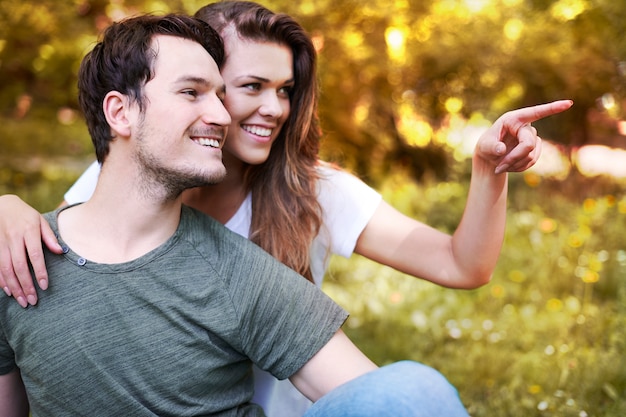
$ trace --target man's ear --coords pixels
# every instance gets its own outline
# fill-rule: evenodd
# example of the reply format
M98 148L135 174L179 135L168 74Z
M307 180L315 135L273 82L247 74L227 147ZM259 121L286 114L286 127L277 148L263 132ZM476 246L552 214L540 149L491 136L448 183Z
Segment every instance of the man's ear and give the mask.
M105 97L103 101L103 112L110 127L113 137L130 137L131 131L131 125L129 115L130 107L130 101L127 95L125 95L117 91L110 91Z

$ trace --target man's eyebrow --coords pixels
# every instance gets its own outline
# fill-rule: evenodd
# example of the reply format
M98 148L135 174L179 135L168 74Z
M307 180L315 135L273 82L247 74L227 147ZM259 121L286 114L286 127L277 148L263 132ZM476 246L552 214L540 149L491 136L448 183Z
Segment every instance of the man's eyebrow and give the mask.
M177 79L176 79L175 83L191 83L205 85L211 85L210 81L205 78L196 76L188 75L190 76L182 76Z
M201 85L205 87L209 87L214 84L207 79L202 77L194 76L182 76L178 78L175 82L175 84L187 83L191 83ZM215 85L217 92L222 95L225 95L226 91L226 87L224 83L219 85Z

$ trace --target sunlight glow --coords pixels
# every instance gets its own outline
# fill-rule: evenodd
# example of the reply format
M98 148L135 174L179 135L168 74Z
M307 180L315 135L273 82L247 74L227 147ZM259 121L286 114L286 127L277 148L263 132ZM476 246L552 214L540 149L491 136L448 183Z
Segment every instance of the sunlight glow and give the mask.
M353 119L355 123L360 124L362 123L368 118L369 114L369 104L359 103L356 107L353 113Z
M43 44L39 49L39 55L42 59L46 60L50 58L54 53L55 49L52 45L48 44Z
M405 30L395 27L388 27L385 32L385 38L387 46L387 50L390 58L396 61L404 61L406 54L406 39Z
M484 10L488 7L492 5L493 1L491 0L464 0L460 1L456 0L441 0L434 3L434 8L436 12L441 12L446 13L458 11L458 9L461 9L461 4L468 11L471 13L478 13Z
M447 99L446 100L444 105L447 112L451 114L455 114L460 112L463 107L463 100L460 98L455 97L451 97Z
M46 63L55 52L54 46L47 44L43 44L39 49L39 56L33 60L32 64L34 69L39 72L46 68Z
M357 32L349 32L344 35L343 39L346 46L349 50L352 50L361 47L363 44L363 36L361 33Z
M412 105L407 102L399 105L397 110L398 114L397 127L400 134L410 146L419 147L424 147L430 144L432 140L434 132L430 124L423 120L415 111ZM406 93L407 98L412 94Z
M615 108L616 107L616 103L615 98L613 94L607 93L601 97L600 102L602 107L606 110L610 110Z
M488 127L480 115L475 115L469 120L465 120L460 117L452 117L450 121L450 126L448 130L442 132L441 137L443 141L454 149L454 159L461 160L471 157L474 152L475 147L480 137Z
M519 19L509 19L504 26L504 36L511 41L515 41L521 38L524 27L524 23Z
M475 13L479 12L491 4L491 0L465 0L464 2L469 11Z
M169 12L170 11L172 6L168 5L167 2L157 0L154 0L150 1L146 1L145 5L143 6L148 10L150 10L154 12L165 13Z
M502 89L498 95L492 100L493 104L493 108L498 110L503 113L510 108L510 103L515 100L521 97L524 93L525 89L523 85L517 82L513 82Z
M315 13L316 7L315 2L313 1L302 1L298 3L299 9L299 13L303 15L311 15Z
M574 162L582 174L587 176L608 175L618 178L626 178L626 150L620 149L616 149L601 145L587 145L580 148L574 153L573 158Z
M586 0L560 0L552 5L551 10L551 14L557 19L565 21L573 20L574 19L585 11L587 7Z
M106 12L106 15L113 21L121 20L122 19L128 16L128 13L121 5L117 4L110 4L105 7Z
M529 174L536 174L546 178L553 178L563 180L568 176L571 169L571 165L568 157L558 145L545 139L542 143L542 149L541 156L535 165L525 172L524 179Z
M401 119L398 125L398 129L409 145L417 147L425 147L430 144L433 133L431 126L425 121L413 119Z

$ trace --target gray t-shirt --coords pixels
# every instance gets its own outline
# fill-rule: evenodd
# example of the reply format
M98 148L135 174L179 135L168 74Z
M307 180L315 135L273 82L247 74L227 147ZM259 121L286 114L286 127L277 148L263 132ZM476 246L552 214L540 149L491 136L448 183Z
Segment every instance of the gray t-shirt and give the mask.
M39 291L38 305L24 309L8 297L0 298L0 374L5 374L18 365L28 392L33 416L202 416L263 416L262 409L248 402L252 396L251 361L281 379L292 376L326 343L345 321L347 314L317 288L249 241L229 231L215 220L184 206L179 229L166 243L138 259L122 264L96 264L71 251L61 256L45 252L51 287L46 291ZM56 232L56 212L45 215Z

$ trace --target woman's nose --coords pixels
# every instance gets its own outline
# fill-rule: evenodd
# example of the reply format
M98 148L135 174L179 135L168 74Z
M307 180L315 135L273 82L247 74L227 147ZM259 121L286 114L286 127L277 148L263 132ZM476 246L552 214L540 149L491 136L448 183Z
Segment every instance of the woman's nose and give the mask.
M283 114L284 110L282 100L275 92L271 91L266 93L263 98L263 101L259 111L262 115L271 117L275 118L279 118Z

